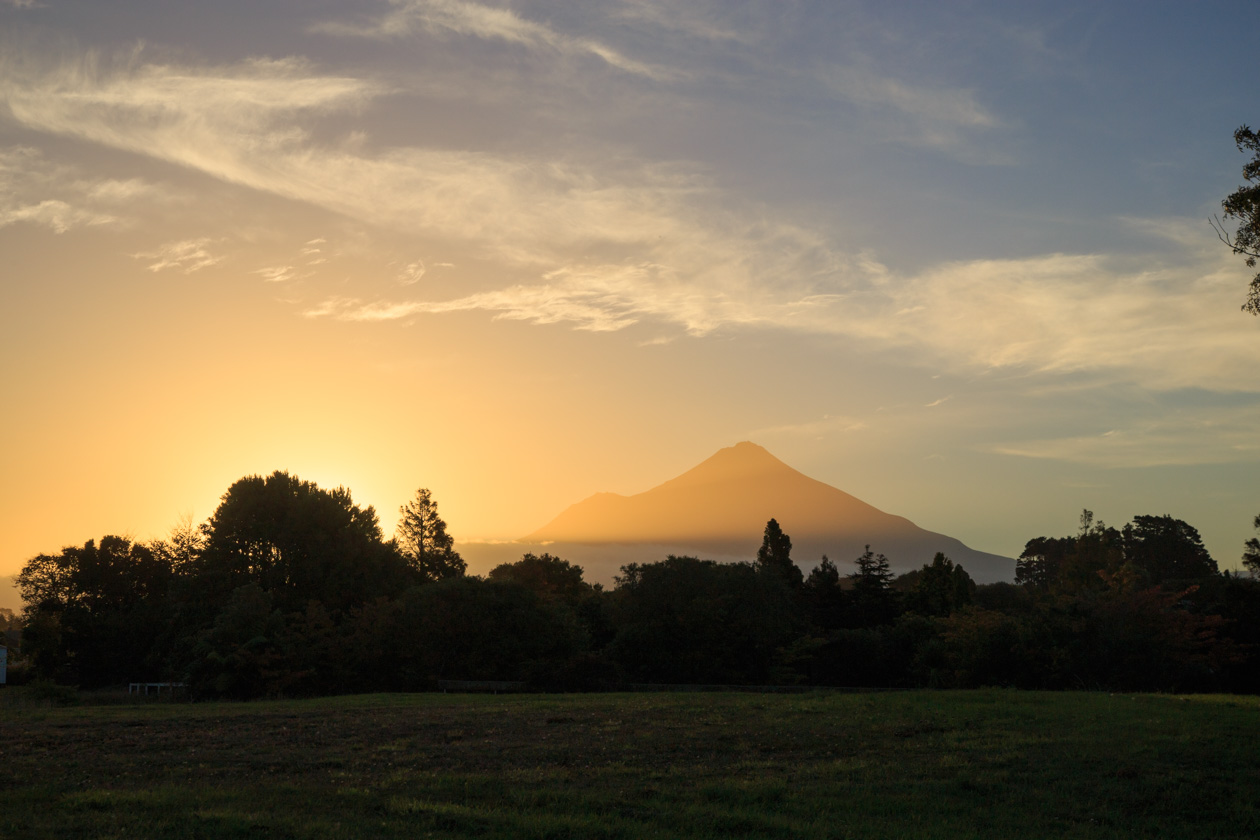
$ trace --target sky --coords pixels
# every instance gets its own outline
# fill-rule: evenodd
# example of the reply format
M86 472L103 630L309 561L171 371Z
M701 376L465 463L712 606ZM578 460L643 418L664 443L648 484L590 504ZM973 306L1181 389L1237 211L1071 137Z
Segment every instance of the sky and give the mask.
M109 534L160 538L185 515L202 522L235 479L282 469L375 506L387 535L416 488L428 487L460 543L520 538L593 492L641 493L739 440L754 440L800 471L979 550L1016 557L1028 538L1074 534L1083 507L1117 527L1138 514L1170 514L1195 526L1221 567L1236 568L1260 504L1260 320L1240 311L1251 274L1207 222L1243 179L1233 129L1260 120L1248 32L1254 2L749 2L408 0L225 2L0 0L0 574L15 574L31 556Z

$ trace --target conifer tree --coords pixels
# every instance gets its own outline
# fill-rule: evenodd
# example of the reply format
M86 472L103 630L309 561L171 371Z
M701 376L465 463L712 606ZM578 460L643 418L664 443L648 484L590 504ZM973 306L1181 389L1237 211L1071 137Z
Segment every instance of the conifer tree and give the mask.
M446 532L446 525L439 515L436 502L427 488L419 488L413 501L399 508L401 516L396 529L396 540L399 548L414 568L430 581L463 576L466 572L466 563L453 548L453 538Z
M757 552L756 565L758 569L775 573L796 589L803 585L804 575L791 559L791 539L782 530L776 519L770 518L765 528L762 545Z
M898 595L891 587L893 576L888 559L883 554L874 554L868 544L863 554L855 560L856 571L848 576L853 582L851 593L852 609L859 626L868 627L889 623L896 617L898 609Z

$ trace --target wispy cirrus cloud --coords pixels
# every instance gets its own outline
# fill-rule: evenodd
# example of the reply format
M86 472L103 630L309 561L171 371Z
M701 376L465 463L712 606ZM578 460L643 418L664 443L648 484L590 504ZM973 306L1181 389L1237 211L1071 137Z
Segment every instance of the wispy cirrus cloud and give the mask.
M612 178L564 162L460 150L402 147L371 154L314 140L305 121L333 113L348 117L386 92L386 88L368 80L317 74L299 60L251 61L229 67L191 68L146 64L130 59L113 66L91 56L64 62L37 73L0 58L0 92L17 122L29 128L78 138L187 166L232 183L307 202L394 229L480 243L511 262L544 264L555 260L555 251L579 243L618 244L679 235L679 201L701 187L691 175L667 166L645 166Z
M844 294L823 289L860 279L863 269L793 226L763 223L730 232L684 225L663 241L643 248L664 260L629 263L591 263L579 261L544 273L538 284L519 284L443 301L367 301L338 296L336 303L306 314L363 322L393 321L415 315L486 310L499 320L522 320L537 324L569 323L576 329L609 333L649 320L676 325L696 337L727 327L802 327Z
M856 67L827 67L818 72L821 83L832 93L859 106L884 114L902 124L900 131L901 139L912 144L965 153L969 138L977 132L997 128L1003 124L999 117L981 104L973 90L937 84L911 82Z
M296 276L297 271L295 267L288 265L280 265L261 268L254 271L253 273L260 275L265 282L274 283L281 283L286 282L292 279Z
M730 283L728 278L684 276L661 264L594 266L550 272L540 284L514 286L448 300L370 301L340 297L306 314L350 321L383 322L421 315L485 310L494 317L543 324L567 323L580 330L613 332L644 321L670 323L696 337L727 328L768 328L844 337L880 347L909 349L925 360L959 373L1007 372L1056 375L1093 372L1138 381L1157 388L1202 387L1260 389L1254 366L1255 324L1234 315L1229 302L1238 295L1236 277L1208 263L1165 269L1146 264L1124 266L1098 255L1051 255L1021 260L982 260L944 265L910 277L899 277L871 267L869 259L833 266L827 283ZM732 273L749 272L749 265L731 264Z
M304 310L310 316L378 323L425 314L482 311L494 317L611 333L650 320L700 337L725 328L767 328L847 338L906 350L934 365L962 371L1004 370L1037 373L1105 371L1161 388L1202 382L1215 387L1260 388L1254 364L1254 323L1236 317L1237 271L1226 255L1199 255L1172 266L1162 256L1122 261L1094 254L1053 254L1017 259L945 263L914 274L898 274L869 254L847 254L825 232L780 219L752 204L740 204L685 166L622 160L598 170L560 158L419 147L389 148L374 152L317 138L316 123L325 118L348 119L374 105L390 89L371 80L320 73L301 60L252 61L221 68L146 64L134 55L114 64L90 57L54 63L0 57L0 90L15 120L28 129L55 133L176 163L232 183L301 201L432 242L455 243L497 266L510 281L446 299L379 300L354 289ZM984 128L995 121L965 95L938 114L946 125ZM898 99L906 113L935 114L916 93ZM324 259L315 240L303 262ZM197 265L197 258L168 267Z
M147 267L150 271L158 272L170 269L178 270L187 275L224 261L225 256L212 254L209 248L212 240L207 237L166 243L151 251L133 254L134 258L144 260L154 260Z
M721 23L700 4L689 4L685 5L661 3L654 0L639 0L623 4L616 9L614 15L617 19L647 23L666 31L676 32L695 38L717 42L752 43L756 38L751 34Z
M413 285L421 280L427 272L424 262L416 261L406 265L399 273L397 279L399 284L405 286Z
M106 60L96 52L60 60L14 50L0 61L0 94L18 123L43 131L75 137L197 168L228 180L241 180L240 158L251 153L264 157L300 147L310 136L293 118L355 109L383 92L381 86L356 78L312 74L304 62L297 59L253 60L229 67L208 70L144 63L139 51ZM213 151L217 144L225 144L220 152Z
M665 70L634 60L600 41L586 37L567 35L547 25L522 17L511 9L460 0L390 0L391 9L384 14L361 22L329 21L316 25L313 30L327 34L384 39L402 38L421 33L432 35L456 35L509 43L536 50L544 50L564 56L595 56L608 65L624 72L655 79L668 78L671 74Z
M28 146L0 148L0 228L20 223L30 223L46 227L59 234L83 226L111 225L121 221L117 214L120 206L128 203L138 192L154 192L155 188L141 180L85 179L72 168L52 163L36 150Z
M1260 405L1253 404L1224 410L1218 406L1180 411L1171 416L1145 417L1093 434L1046 438L994 445L988 449L999 454L1046 460L1056 460L1114 468L1138 468L1203 464L1222 464L1260 461L1260 443L1254 430L1260 426Z
M1014 260L978 260L940 265L895 286L889 298L899 315L872 320L871 335L901 344L916 342L958 365L980 370L1021 370L1032 372L1124 371L1151 386L1169 388L1211 383L1212 388L1260 388L1260 379L1246 359L1254 352L1255 324L1234 316L1230 302L1237 294L1237 282L1223 255L1172 267L1159 255L1123 260L1102 255L1052 255Z
M114 216L98 213L75 207L64 201L58 200L46 200L31 204L16 204L8 206L0 206L0 228L23 222L31 223L47 227L57 233L63 233L75 227L110 224L118 221Z

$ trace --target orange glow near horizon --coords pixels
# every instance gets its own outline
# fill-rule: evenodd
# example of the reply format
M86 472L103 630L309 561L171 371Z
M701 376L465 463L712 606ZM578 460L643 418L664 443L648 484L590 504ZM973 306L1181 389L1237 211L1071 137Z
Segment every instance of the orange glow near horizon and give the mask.
M642 493L740 440L754 440L801 473L982 551L1012 556L1032 537L1070 533L1083 506L1110 523L1168 513L1195 526L1222 567L1236 567L1259 506L1260 377L1255 319L1238 312L1248 273L1203 221L1235 186L1243 161L1230 141L1238 103L1196 93L1251 71L1247 52L1218 49L1229 23L1185 11L1138 23L1146 36L1089 30L1108 47L1079 54L1080 24L999 10L904 16L865 2L783 16L709 4L666 15L632 5L413 1L348 14L334 4L198 5L195 28L177 5L0 3L0 577L16 573L31 556L111 534L161 538L184 513L204 522L234 480L281 469L375 507L386 535L417 488L430 488L456 542L520 539L595 492ZM995 33L1019 31L1046 47L1042 52Z

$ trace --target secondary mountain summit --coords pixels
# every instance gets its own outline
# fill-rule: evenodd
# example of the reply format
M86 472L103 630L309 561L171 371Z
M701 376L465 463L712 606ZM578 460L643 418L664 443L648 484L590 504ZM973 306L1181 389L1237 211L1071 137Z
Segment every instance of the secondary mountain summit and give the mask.
M644 544L677 548L677 552L695 552L750 559L754 556L767 521L774 517L793 541L793 559L808 570L825 554L842 567L862 553L866 545L888 557L895 571L905 572L929 562L938 550L965 567L977 583L1013 579L1014 560L974 550L954 538L924 530L905 518L886 513L843 491L802 474L754 443L742 442L720 451L689 471L650 490L631 496L600 492L568 508L547 525L521 539L520 543L551 544L579 562L583 547ZM664 558L647 555L640 560L651 561Z

